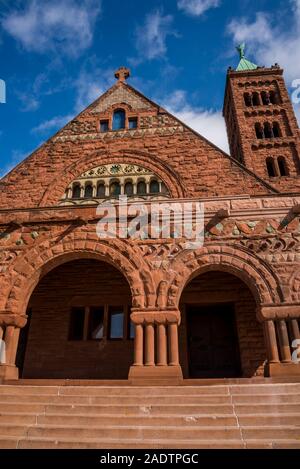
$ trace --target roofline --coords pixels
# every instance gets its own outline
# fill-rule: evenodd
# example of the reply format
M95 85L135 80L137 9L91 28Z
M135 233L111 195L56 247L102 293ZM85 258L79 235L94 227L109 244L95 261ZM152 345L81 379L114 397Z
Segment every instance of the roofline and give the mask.
M130 89L162 112L166 114L179 122L180 124L206 143L220 152L228 159L257 180L267 188L275 193L281 193L278 190L251 171L242 164L236 160L230 155L196 131L165 109L145 96L144 94L137 90L126 82L116 82L104 93L98 97L89 105L81 111L56 132L45 141L41 146L37 148L4 176L0 180L0 185L4 183L3 179L9 176L12 172L16 170L37 152L45 146L63 130L74 120L80 117L84 113L95 105L98 101L115 88L122 86L128 87ZM227 75L227 81L231 72L232 71L228 70ZM246 72L235 72L236 74L241 75ZM254 73L255 75L256 70L246 73Z

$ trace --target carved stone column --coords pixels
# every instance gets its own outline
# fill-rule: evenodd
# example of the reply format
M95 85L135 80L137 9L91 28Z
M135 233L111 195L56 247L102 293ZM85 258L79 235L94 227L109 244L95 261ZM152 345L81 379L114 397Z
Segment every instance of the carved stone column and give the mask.
M143 366L143 325L141 324L135 324L135 329L134 350L134 366Z
M161 323L157 325L157 366L166 366L167 364L167 342L166 325L163 323Z
M279 339L280 349L281 361L284 363L290 363L291 361L291 354L290 343L287 328L286 321L282 319L277 322L277 326Z
M131 319L135 326L134 363L131 367L129 374L129 379L132 383L161 382L179 383L182 379L182 373L179 361L178 338L178 326L180 322L180 313L178 310L165 308L149 309L132 309Z
M292 343L299 332L298 323L300 316L300 304L291 304L283 303L279 304L261 306L257 311L259 320L263 322L265 335L266 345L268 352L268 362L266 368L266 372L267 376L280 376L285 377L300 376L300 363L292 361L291 350L292 352Z
M5 363L0 363L0 379L18 379L18 369L15 364L16 356L17 352L20 329L25 326L27 321L27 317L19 315L12 314L7 312L0 312L0 339L4 341L5 353L2 355L5 355Z
M268 359L269 363L279 363L279 356L275 328L274 321L270 320L264 322L264 329L265 337L268 353Z

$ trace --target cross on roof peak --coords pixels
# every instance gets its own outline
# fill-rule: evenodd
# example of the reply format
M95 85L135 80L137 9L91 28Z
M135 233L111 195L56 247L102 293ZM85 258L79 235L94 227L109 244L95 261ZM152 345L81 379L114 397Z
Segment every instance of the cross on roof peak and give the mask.
M115 72L115 76L118 80L120 82L125 82L126 80L130 75L130 70L127 68L123 66L122 66Z

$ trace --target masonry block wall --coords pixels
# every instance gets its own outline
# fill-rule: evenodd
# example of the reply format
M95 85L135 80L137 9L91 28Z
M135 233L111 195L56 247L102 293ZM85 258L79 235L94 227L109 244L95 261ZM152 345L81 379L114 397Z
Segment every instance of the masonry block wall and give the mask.
M118 306L131 304L131 296L129 287L122 274L109 264L91 260L81 260L67 263L55 269L44 277L32 295L29 305L31 312L31 318L23 371L23 378L57 378L126 379L133 357L133 340L127 336L122 339L107 339L107 322L105 325L104 338L100 340L69 340L69 333L71 314L71 308L75 306L101 306L105 304Z
M224 115L226 122L231 154L235 158L251 170L278 189L283 192L294 192L300 190L299 179L300 170L299 149L300 135L298 125L290 98L283 77L283 70L276 66L269 69L260 68L256 70L240 72L228 70L226 90L224 105ZM267 159L270 159L274 166L274 175L267 167ZM285 162L285 171L278 166L278 158ZM273 129L274 124L278 130Z

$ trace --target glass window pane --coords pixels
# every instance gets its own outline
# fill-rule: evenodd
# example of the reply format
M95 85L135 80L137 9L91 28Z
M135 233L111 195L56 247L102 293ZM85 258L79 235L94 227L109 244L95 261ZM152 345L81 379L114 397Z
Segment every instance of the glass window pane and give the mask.
M136 129L137 127L137 118L130 118L129 121L129 129Z
M79 185L75 185L73 188L72 194L72 198L80 198L81 193L81 189Z
M108 120L104 120L100 122L100 131L103 132L107 132L109 129L109 124Z
M113 182L110 186L110 195L112 196L116 196L120 195L121 191L120 183L118 182Z
M125 127L125 111L120 109L118 110L116 110L113 115L113 127L112 125L113 130L117 130L124 129Z
M146 183L142 181L140 181L137 186L137 192L139 195L143 195L146 194Z
M74 307L71 311L70 323L69 336L69 340L83 340L84 323L85 315L85 308L83 307Z
M151 180L150 187L150 192L153 193L159 193L159 185L158 181L153 180L152 182Z
M97 192L97 197L105 197L105 185L101 183L98 185Z
M127 182L125 185L125 194L128 196L132 196L133 194L133 184L131 182Z
M124 324L124 314L123 307L110 307L109 310L109 318L110 322L109 326L110 336L108 336L112 339L121 338L123 338Z
M90 307L89 327L88 338L93 340L102 339L104 334L104 307L92 307L91 309Z
M131 320L130 322L130 326L129 337L130 339L134 339L135 337L135 326L133 322Z
M85 191L84 196L86 198L92 198L93 196L93 189L92 185L88 185L85 187Z

